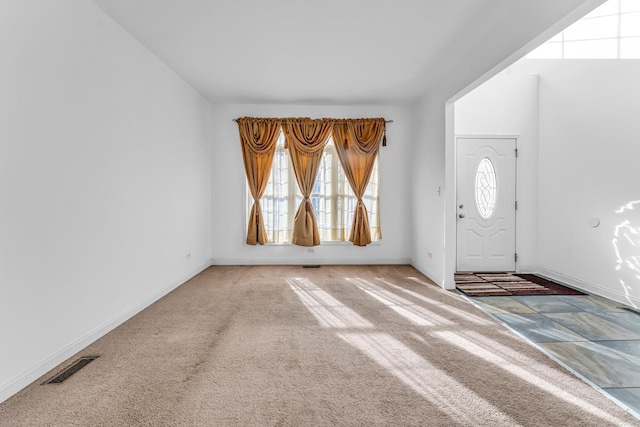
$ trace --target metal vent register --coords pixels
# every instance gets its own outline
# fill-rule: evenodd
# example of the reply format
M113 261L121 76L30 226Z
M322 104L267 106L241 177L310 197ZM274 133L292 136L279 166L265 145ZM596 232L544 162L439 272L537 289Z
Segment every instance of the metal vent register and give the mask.
M89 357L83 357L79 359L70 366L55 376L42 384L59 384L63 382L84 367L94 360L100 356L91 356Z

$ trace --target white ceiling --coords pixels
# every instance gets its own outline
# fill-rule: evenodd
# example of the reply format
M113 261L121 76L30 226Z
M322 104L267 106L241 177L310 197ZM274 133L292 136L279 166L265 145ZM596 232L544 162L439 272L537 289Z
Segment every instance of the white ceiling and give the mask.
M584 0L564 0L565 8L558 7L559 0L269 0L93 0L96 4L196 89L213 102L353 104L398 103L408 102L436 83L436 79L449 72L467 52L480 48L479 42L487 43L487 34L501 35L496 29L504 24L510 28L529 28L529 20L536 20L537 35Z

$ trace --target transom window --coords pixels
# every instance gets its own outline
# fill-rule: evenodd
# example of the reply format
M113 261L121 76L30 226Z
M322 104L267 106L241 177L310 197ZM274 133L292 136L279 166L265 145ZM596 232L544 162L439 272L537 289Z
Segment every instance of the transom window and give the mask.
M357 200L346 178L336 152L332 137L324 150L317 177L310 198L316 215L321 241L348 241ZM260 201L269 243L290 243L295 213L303 198L298 187L290 160L288 151L284 147L284 135L281 133L278 141L271 172L265 193ZM377 159L363 199L368 212L372 242L380 239L379 202L379 174ZM247 206L251 206L251 196L247 187Z
M613 58L640 58L640 0L609 0L581 19L527 55L527 58L564 59Z

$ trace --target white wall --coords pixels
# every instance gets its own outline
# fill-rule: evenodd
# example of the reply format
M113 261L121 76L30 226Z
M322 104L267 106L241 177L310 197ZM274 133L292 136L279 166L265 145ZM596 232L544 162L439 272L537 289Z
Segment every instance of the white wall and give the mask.
M444 211L446 190L444 177L445 173L445 155L444 132L445 116L444 99L437 96L426 96L412 109L412 154L411 158L412 202L411 226L412 232L411 264L440 285L444 286L444 267L446 253Z
M516 190L518 206L516 218L516 251L519 255L517 269L521 272L532 272L537 270L538 186L538 77L534 75L511 75L499 74L455 103L455 131L457 135L482 136L516 136L518 147Z
M211 258L211 184L210 105L198 94L88 0L3 0L0 4L0 232L0 402L206 266Z
M527 3L523 2L516 15L510 16L488 25L484 22L474 23L468 30L478 34L476 45L466 49L450 48L458 58L455 63L442 65L437 85L417 99L411 106L411 153L412 187L411 224L412 232L411 259L414 266L444 288L454 288L453 276L455 269L455 199L453 189L455 185L455 136L453 103L521 57L538 44L552 36L599 5L604 0L574 0L561 2L547 0ZM441 196L435 193L436 187L442 187Z
M539 207L539 262L542 273L588 290L634 306L640 306L640 199L638 166L640 157L640 60L523 60L515 66L510 72L540 74L540 96ZM595 229L588 224L589 218L598 218L601 224Z
M213 201L226 200L224 205L216 204L213 214L213 262L217 264L267 264L390 263L409 263L410 237L408 225L410 201L409 196L409 116L406 108L391 106L363 106L277 105L262 105L222 104L214 106ZM237 125L233 119L244 116L261 117L310 117L314 118L331 117L382 117L395 121L387 125L387 146L380 149L380 217L383 238L378 242L362 248L349 243L323 244L314 248L314 253L308 253L308 248L288 244L257 246L246 245L246 183Z

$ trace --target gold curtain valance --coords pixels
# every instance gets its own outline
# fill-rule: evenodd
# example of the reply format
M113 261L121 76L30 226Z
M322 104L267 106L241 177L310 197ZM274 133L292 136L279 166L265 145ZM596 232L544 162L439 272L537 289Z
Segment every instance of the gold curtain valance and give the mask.
M255 156L266 156L271 154L275 148L280 131L281 119L258 119L247 117L243 117L236 120L238 126L243 149L248 151Z
M261 123L276 123L284 128L286 127L286 123L298 123L310 121L317 121L330 123L332 127L334 124L338 124L350 122L354 122L361 126L366 123L382 121L382 146L386 146L386 123L393 123L393 120L386 120L383 118L358 118L354 119L336 118L330 118L312 119L308 117L288 118L266 118L244 117L236 119L232 119L236 122L240 124L240 121L252 123L255 126ZM288 145L288 141L285 140L285 149Z
M285 143L284 147L288 149L290 144L295 152L309 156L318 156L322 154L325 145L332 131L333 121L325 119L297 118L293 119L289 118L283 120L282 126L285 137Z
M343 122L337 122L334 126L333 136L335 144L342 143L345 149L349 148L354 150L358 153L363 155L376 154L379 148L381 141L384 137L385 127L384 119L348 119Z

